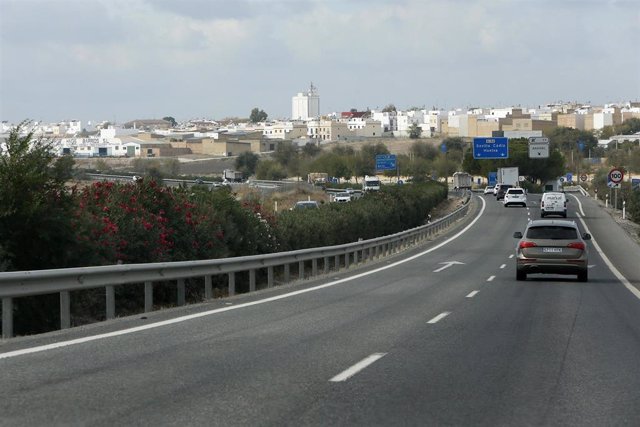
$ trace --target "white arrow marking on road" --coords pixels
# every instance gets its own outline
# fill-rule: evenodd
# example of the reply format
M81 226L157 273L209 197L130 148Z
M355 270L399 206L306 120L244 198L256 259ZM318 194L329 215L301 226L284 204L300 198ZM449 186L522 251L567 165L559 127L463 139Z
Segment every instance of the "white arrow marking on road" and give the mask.
M439 272L444 270L452 266L453 265L464 265L464 263L456 261L451 261L447 262L443 262L439 264L444 264L444 266L440 268L433 271L434 272Z

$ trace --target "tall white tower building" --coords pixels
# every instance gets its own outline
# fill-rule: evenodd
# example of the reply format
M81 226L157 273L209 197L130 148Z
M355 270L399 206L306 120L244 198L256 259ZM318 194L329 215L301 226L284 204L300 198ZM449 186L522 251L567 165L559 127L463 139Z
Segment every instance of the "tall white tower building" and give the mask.
M317 93L317 88L311 83L309 91L305 93L301 92L292 98L292 120L306 120L318 118L320 114L319 104L320 105L319 97Z

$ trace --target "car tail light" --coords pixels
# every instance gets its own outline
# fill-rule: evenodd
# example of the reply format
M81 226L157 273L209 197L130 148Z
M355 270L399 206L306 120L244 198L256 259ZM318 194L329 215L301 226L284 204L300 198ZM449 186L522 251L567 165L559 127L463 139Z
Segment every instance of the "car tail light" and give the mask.
M567 247L575 249L585 250L585 244L581 242L574 242L569 244L568 243Z
M541 201L541 208L544 208L544 201Z
M523 241L519 243L519 248L521 249L525 248L536 247L537 245L533 242L527 241Z

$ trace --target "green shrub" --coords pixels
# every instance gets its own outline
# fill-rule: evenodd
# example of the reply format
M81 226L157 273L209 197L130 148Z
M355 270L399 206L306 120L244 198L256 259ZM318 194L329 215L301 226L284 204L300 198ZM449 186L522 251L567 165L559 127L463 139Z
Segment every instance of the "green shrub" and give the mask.
M283 212L276 218L276 236L282 251L341 244L388 235L424 224L429 212L447 197L447 188L441 184L433 182L428 183L396 186L384 186L381 191L368 193L361 198L345 204L332 203L316 209L296 210Z

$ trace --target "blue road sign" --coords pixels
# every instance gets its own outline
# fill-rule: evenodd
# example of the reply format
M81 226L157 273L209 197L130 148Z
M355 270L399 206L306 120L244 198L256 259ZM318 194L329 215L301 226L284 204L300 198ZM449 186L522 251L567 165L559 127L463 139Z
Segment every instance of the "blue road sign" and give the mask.
M396 159L396 155L390 154L386 154L382 155L376 155L376 171L391 170L395 170L397 166Z
M567 173L566 176L566 181L570 183L573 182L573 177L572 173Z
M488 184L491 186L495 186L497 183L497 172L489 172L488 177Z
M640 191L640 178L632 178L631 182L632 184L632 189Z
M508 158L508 138L504 137L479 137L473 139L473 155L474 159L504 159Z
M447 148L446 144L442 143L440 147L440 149L442 153L446 153L447 152Z

